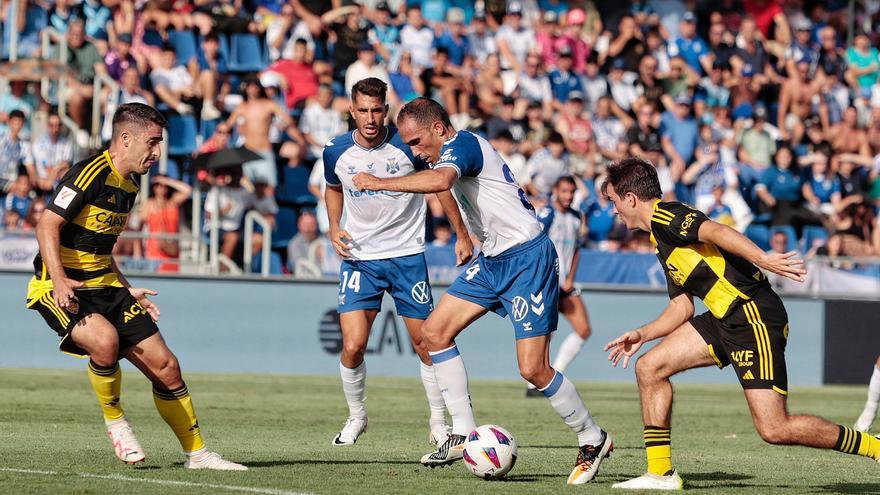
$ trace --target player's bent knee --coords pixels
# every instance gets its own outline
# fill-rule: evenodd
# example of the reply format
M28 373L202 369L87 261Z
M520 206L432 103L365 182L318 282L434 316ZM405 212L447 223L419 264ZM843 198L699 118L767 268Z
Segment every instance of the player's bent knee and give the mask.
M550 379L552 379L552 370L542 362L537 363L520 363L519 367L522 378L534 385L538 387L545 386Z
M157 371L156 375L161 385L168 389L174 389L182 386L182 378L179 363L175 356L172 355L164 360Z
M659 377L659 369L654 359L646 354L637 358L635 365L635 370L637 378L640 382L648 382L657 380Z

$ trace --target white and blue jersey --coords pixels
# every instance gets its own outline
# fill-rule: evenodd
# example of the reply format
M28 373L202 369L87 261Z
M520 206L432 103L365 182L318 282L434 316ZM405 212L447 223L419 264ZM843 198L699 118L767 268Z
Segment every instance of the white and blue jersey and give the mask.
M424 236L425 230L426 207L424 196L420 194L385 191L359 191L354 185L352 179L358 172L366 172L381 178L400 177L425 167L421 161L415 158L409 147L403 143L396 128L385 127L386 136L382 143L371 149L364 148L354 140L354 131L335 137L325 145L323 152L324 174L328 186L341 186L343 191L343 215L341 226L352 236L351 258L357 260L375 260L406 256L424 252L425 246Z
M483 254L487 257L496 256L515 246L528 242L541 234L541 227L536 218L535 211L504 160L488 141L468 131L460 131L445 143L440 150L440 158L433 168L451 167L457 171L458 179L453 187L453 195L464 213L472 231L481 242Z
M537 216L545 232L549 236L555 247L560 263L559 275L560 283L564 281L568 275L578 246L582 224L581 214L570 208L561 212L552 206L547 206L539 211Z
M482 252L448 289L447 294L475 303L504 317L509 315L517 339L521 339L547 335L556 330L558 319L557 309L559 296L558 257L550 239L543 233L532 206L501 157L487 141L467 131L460 131L441 148L441 156L434 168L452 167L457 171L458 179L453 187L454 196L464 213L472 230L482 243Z

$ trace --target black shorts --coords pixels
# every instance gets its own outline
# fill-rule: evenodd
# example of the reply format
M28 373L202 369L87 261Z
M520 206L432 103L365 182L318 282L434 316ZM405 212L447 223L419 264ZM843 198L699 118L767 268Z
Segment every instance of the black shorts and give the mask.
M787 377L785 361L785 349L789 330L786 310L780 298L771 288L762 289L750 300L742 303L723 319L718 320L709 311L691 319L691 323L707 343L709 350L720 369L731 363L744 389L771 389L783 395L787 395Z
M59 349L63 352L84 358L89 353L76 345L70 337L70 333L76 324L90 314L99 314L108 320L118 331L120 354L124 350L136 344L158 332L158 327L143 307L134 299L126 288L116 287L80 290L75 291L77 305L73 307L74 311L62 309L55 305L51 292L46 292L28 301L28 308L38 311L47 323L61 338Z

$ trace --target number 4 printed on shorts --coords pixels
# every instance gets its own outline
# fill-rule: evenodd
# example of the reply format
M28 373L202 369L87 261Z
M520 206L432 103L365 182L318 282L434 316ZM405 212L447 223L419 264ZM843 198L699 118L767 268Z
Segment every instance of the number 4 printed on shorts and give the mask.
M536 315L540 316L544 311L545 307L543 303L543 295L540 291L537 295L530 293L530 298L532 303L531 305L531 309Z
M347 288L348 289L352 289L355 293L359 292L360 288L360 279L361 273L358 271L352 271L350 275L348 271L342 272L343 280L341 286L341 292L345 292Z

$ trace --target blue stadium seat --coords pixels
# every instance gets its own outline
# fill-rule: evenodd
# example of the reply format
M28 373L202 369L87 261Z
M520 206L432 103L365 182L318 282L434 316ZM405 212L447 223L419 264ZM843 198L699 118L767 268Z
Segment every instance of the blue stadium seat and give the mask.
M770 247L769 245L770 233L769 228L764 225L752 223L745 229L745 235L763 250L767 251Z
M281 255L273 250L270 254L269 269L269 273L272 275L279 275L283 274L283 265ZM262 252L258 252L253 254L252 266L251 271L254 273L262 273L262 258L263 260Z
M286 166L282 169L278 186L276 190L276 199L279 204L284 204L298 207L305 206L310 206L314 207L317 203L316 198L308 191L308 183L310 172L306 167L302 166L292 167Z
M809 251L817 240L827 241L828 237L828 233L823 227L817 226L805 226L802 233L801 245L801 251L805 253Z
M192 58L197 57L197 50L196 38L193 32L188 30L178 31L174 30L169 33L169 40L173 47L177 58L177 63L186 66Z
M168 147L168 154L172 156L189 155L196 149L197 123L195 118L190 115L171 115L168 119L168 134L169 138Z
M296 209L288 206L279 206L279 210L276 219L276 227L272 234L272 248L285 248L290 240L298 233L297 224L298 213Z
M266 66L262 41L256 35L250 34L233 34L230 38L230 55L228 67L230 71L239 72L257 72L263 70Z
M207 120L202 119L200 123L199 135L202 137L203 141L209 139L214 133L217 126L221 119Z
M771 236L776 233L779 232L786 234L787 240L786 251L791 251L797 249L798 238L794 227L787 225L782 226L772 226L770 230Z

